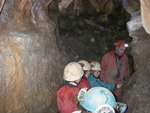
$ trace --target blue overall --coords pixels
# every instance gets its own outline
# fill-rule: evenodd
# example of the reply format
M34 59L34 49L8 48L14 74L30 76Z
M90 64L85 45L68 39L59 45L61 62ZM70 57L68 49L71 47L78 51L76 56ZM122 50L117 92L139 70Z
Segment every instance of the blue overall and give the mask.
M106 88L112 92L115 90L115 84L107 83L104 82L99 79L95 78L94 75L90 74L88 77L88 81L90 85L91 89L93 87L102 87Z

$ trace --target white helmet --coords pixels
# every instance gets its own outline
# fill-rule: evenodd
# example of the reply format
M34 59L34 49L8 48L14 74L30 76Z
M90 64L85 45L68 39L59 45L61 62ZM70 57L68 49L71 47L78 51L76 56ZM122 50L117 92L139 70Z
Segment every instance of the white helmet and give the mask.
M76 62L72 62L70 63L65 66L63 79L67 81L75 81L81 79L84 73L82 68L81 65Z
M91 64L91 70L100 71L101 71L101 67L99 62L95 61L93 61L89 64Z
M83 70L86 71L91 69L91 67L88 61L84 60L80 60L78 63L82 65L83 65Z
M115 113L115 111L113 107L112 107L108 104L102 104L104 105L100 105L96 110L94 113Z

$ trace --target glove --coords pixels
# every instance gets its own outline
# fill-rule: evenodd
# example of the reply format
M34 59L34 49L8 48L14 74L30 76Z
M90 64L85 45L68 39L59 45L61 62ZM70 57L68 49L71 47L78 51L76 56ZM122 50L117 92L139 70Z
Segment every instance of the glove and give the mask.
M126 104L119 102L117 102L116 110L120 113L125 113L126 112L128 107L127 106Z
M116 85L117 89L120 89L123 85L123 83L119 83Z
M123 82L124 81L118 80L116 82L116 88L119 89L123 86Z
M80 110L78 110L73 112L71 113L81 113L83 111Z
M123 84L121 83L120 83L116 85L117 89L121 88Z
M77 99L79 102L82 101L83 101L85 93L86 93L88 88L81 88L78 94Z

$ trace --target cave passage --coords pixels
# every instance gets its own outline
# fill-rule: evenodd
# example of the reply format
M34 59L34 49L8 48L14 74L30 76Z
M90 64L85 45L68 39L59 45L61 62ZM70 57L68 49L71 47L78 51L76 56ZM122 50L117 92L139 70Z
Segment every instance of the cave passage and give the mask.
M150 109L150 87L149 83L150 79L149 73L150 73L150 49L150 37L148 33L149 27L149 0L141 0L141 5L139 0L71 0L1 0L0 3L0 113L58 113L56 98L56 94L59 88L64 84L63 75L64 68L69 62L82 60L93 61L100 61L105 53L113 49L115 40L122 39L130 46L126 49L126 53L129 59L129 69L130 77L124 88L124 93L121 100L128 105L128 109L127 113L149 113ZM144 27L147 28L145 32Z
M113 13L109 14L106 18L106 15L102 13L98 13L94 11L91 11L92 9L89 11L87 10L83 12L79 15L74 14L74 12L68 12L64 14L60 14L59 17L58 21L59 31L59 37L57 37L57 41L59 48L65 51L73 62L74 61L82 60L83 59L88 61L92 61L97 60L95 61L100 61L103 55L107 52L113 49L114 49L114 42L117 40L123 40L130 45L132 41L132 37L130 37L127 28L127 23L130 19L130 16L121 5L120 3L112 12ZM134 71L134 63L133 58L131 54L131 46L129 46L126 50L126 52L129 58L130 72L131 75Z

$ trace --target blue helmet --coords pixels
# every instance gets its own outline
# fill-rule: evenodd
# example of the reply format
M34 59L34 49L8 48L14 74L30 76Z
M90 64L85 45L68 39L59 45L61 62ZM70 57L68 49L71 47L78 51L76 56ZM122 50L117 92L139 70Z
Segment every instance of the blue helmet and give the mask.
M107 105L108 105L110 109L110 107L115 108L117 104L117 103L114 96L113 95L109 90L103 87L94 87L92 88L86 92L83 96L81 101L79 102L80 104L84 109L93 113L95 113L100 106Z

